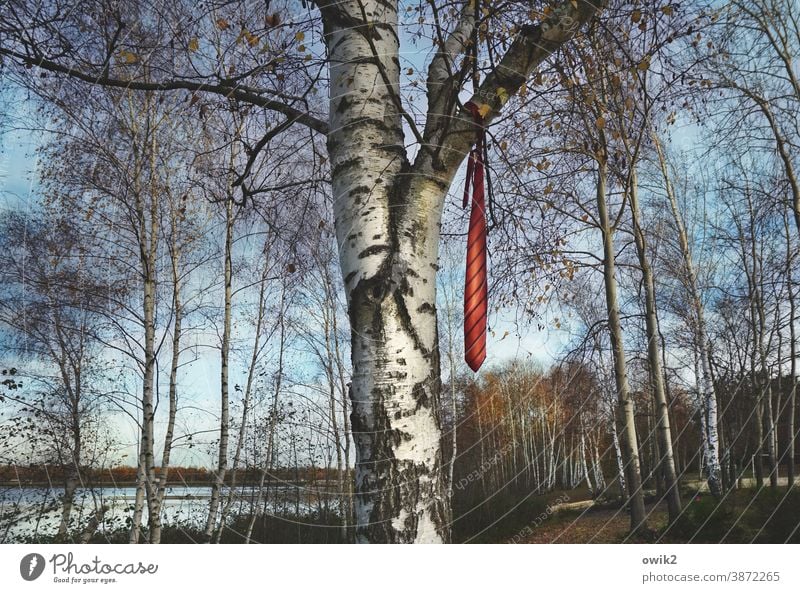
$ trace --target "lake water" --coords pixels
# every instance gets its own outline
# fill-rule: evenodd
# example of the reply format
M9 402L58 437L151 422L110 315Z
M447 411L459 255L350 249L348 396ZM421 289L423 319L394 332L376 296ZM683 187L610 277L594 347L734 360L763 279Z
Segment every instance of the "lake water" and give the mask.
M54 535L57 531L61 516L61 498L63 490L29 487L1 487L0 492L0 543L8 543L33 536ZM103 524L98 527L98 532L111 531L127 525L133 515L136 491L133 487L104 487L90 489L79 489L75 495L71 529L80 531L98 507L104 505L108 507ZM195 527L205 525L211 492L210 486L167 486L162 512L163 524L178 524ZM261 511L269 514L282 515L298 511L302 514L310 513L325 505L333 511L338 507L336 494L326 495L317 489L282 485L269 487L268 494L262 502ZM257 500L258 487L236 487L229 515L250 514ZM225 487L222 493L223 504L227 499L229 488ZM147 508L145 504L143 523L147 522Z

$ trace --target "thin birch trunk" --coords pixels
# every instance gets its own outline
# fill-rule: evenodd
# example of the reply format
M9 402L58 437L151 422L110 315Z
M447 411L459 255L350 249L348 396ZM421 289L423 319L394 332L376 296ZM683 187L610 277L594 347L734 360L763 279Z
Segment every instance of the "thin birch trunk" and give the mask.
M164 438L161 466L157 482L157 490L153 507L153 517L151 523L150 543L156 544L160 543L162 526L161 512L165 495L177 412L178 388L177 378L180 362L183 310L181 298L180 269L181 251L177 238L178 229L177 220L178 212L172 206L170 221L173 242L171 252L171 262L173 293L173 313L174 319L172 341L172 352L170 368L168 403L169 407L167 425Z
M339 341L339 328L338 324L337 303L335 299L332 305L332 320L333 342L336 366L340 386L339 391L342 407L344 439L344 479L345 489L343 493L343 519L345 530L345 542L352 543L353 535L351 527L354 523L354 504L353 479L350 466L351 448L351 433L350 416L348 402L347 375ZM328 278L328 284L332 297L336 296Z
M231 467L229 488L227 497L220 514L220 525L215 537L215 542L220 543L226 520L232 506L235 493L237 473L246 436L247 422L251 404L252 389L255 377L260 349L260 341L265 313L266 298L266 284L268 268L266 266L262 272L259 286L258 307L256 317L256 323L251 356L243 397L242 412L236 447Z
M286 285L282 289L278 322L279 326L279 338L278 367L276 373L274 390L268 425L267 450L261 473L257 499L252 512L245 536L245 543L250 544L258 511L262 503L266 476L272 472L274 455L275 432L278 421L279 400L282 387L284 368L284 359L286 339L285 306Z
M154 451L154 391L156 358L155 345L156 264L159 228L158 196L160 192L157 187L151 186L150 196L149 221L147 216L143 197L144 191L140 183L142 167L141 160L137 158L135 163L134 182L134 205L136 218L140 253L140 261L143 284L144 366L142 393L142 425L138 466L137 489L133 521L131 528L130 543L138 543L141 523L145 501L148 508L148 524L152 527L155 496ZM150 154L151 168L155 162L156 144L155 134L150 130L153 135L150 145ZM145 124L149 123L149 110L151 97L147 94L145 112L147 116Z
M228 372L230 348L231 321L232 279L233 211L233 199L229 195L226 200L224 263L224 314L221 353L220 392L221 397L220 420L220 436L217 467L214 481L212 485L208 517L205 529L205 539L210 542L214 530L216 526L221 494L224 484L227 468L228 459L229 415Z
M791 235L786 217L784 217L784 226L786 242L786 269L787 297L789 304L789 322L790 356L791 360L790 373L791 386L789 395L787 427L788 434L787 445L787 464L788 488L790 489L794 486L795 478L795 449L796 435L795 430L796 396L798 383L797 370L797 358L796 311L796 306L793 279L793 266L797 251L793 248Z
M656 300L654 276L646 250L646 238L642 226L638 195L638 178L634 169L629 178L629 195L635 242L645 293L645 313L648 363L656 410L658 457L657 464L661 469L665 484L669 518L671 522L679 517L681 510L679 487L673 452L669 413L659 347L659 338L658 321L656 315Z
M723 490L720 461L718 427L717 397L711 376L710 355L710 347L706 330L704 309L699 289L693 260L685 227L671 183L666 161L658 138L653 134L653 140L657 153L665 188L673 219L676 226L687 279L687 286L694 313L695 329L695 341L698 348L702 371L701 392L706 421L702 428L705 438L705 460L708 471L709 491L716 497L721 497Z
M619 487L620 485L620 494L621 498L625 499L628 497L627 490L627 486L625 478L624 463L616 426L616 418L611 419L612 438L617 464Z
M635 423L634 407L629 388L618 301L615 273L615 254L613 240L613 231L607 209L606 198L606 188L607 166L602 160L598 165L597 196L598 215L602 233L604 258L603 267L609 328L614 362L615 385L617 390L619 423L622 431L620 441L627 485L629 490L630 521L631 531L636 531L647 528L643 494L640 462Z

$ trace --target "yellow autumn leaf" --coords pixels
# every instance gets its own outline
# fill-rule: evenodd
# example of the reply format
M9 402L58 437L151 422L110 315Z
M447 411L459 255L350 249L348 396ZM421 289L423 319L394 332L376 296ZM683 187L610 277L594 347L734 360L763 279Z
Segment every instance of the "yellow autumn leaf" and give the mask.
M631 20L633 23L637 23L641 20L642 14L640 10L636 9L631 14Z
M645 57L638 65L638 70L642 71L646 71L649 69L650 65L650 61L649 57Z
M225 30L229 28L229 24L227 20L223 18L219 18L216 22L217 27L221 30Z
M507 101L509 97L507 90L503 87L502 86L497 88L496 93L501 102L501 104L505 104Z
M491 111L491 107L487 104L480 104L479 103L478 108L479 113L482 118L486 118L489 114Z
M596 123L597 128L602 129L606 128L605 127L606 122L603 116L599 117L598 117L595 123Z
M188 49L193 52L197 51L199 48L199 41L197 37L192 37L194 38L191 38L188 45Z
M670 17L673 13L673 7L668 5L661 8L661 12L665 15Z
M304 32L300 31L298 31L295 35L295 39L296 41L301 43L305 40L305 36Z
M122 61L127 64L133 64L138 62L138 56L134 53L126 50L122 50L119 52L119 56Z

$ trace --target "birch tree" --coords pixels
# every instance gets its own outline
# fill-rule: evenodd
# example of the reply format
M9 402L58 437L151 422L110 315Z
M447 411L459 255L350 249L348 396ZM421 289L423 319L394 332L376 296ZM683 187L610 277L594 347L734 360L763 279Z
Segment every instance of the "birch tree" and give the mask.
M11 61L97 84L139 90L215 93L274 111L327 137L341 270L350 313L353 375L351 386L353 430L356 435L356 513L358 542L441 542L450 539L438 411L440 393L435 294L440 221L444 198L476 135L476 123L469 111L459 108L467 72L463 61L481 24L474 5L463 3L452 18L440 15L434 3L429 6L436 39L426 81L427 111L422 132L411 118L400 94L398 4L375 1L317 2L327 54L330 98L327 122L307 111L303 106L240 78L236 79L211 65L213 82L167 68L160 80L145 80L130 68L109 68L110 56L121 56L121 62L136 63L138 52L121 45L127 19L106 13L97 32L98 45L77 52L69 41L69 20L81 20L86 12L41 14L31 2L13 0L0 15L5 34L0 52ZM559 2L531 13L527 4L495 16L511 19L513 37L508 39L506 52L492 61L470 101L481 106L484 127L489 125L535 70L577 32L602 6L601 0ZM405 125L418 145L413 157L406 151ZM228 20L209 12L218 29L227 29ZM185 47L197 47L189 38ZM39 43L43 35L52 42ZM252 71L263 76L263 67Z
M697 345L701 372L701 397L704 413L703 433L704 455L707 466L709 488L714 496L720 497L723 493L719 448L717 399L711 375L709 338L706 330L705 313L689 242L688 236L672 184L667 162L658 137L654 136L653 140L663 180L665 192L675 226L685 271L685 285L694 315L695 344Z

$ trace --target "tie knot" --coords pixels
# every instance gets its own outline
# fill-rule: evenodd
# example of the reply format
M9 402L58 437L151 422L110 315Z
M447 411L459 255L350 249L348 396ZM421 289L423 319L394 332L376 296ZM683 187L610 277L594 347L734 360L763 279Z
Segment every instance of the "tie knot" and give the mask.
M480 109L478 105L471 101L466 102L463 107L471 114L473 118L478 124L482 126L484 119Z

